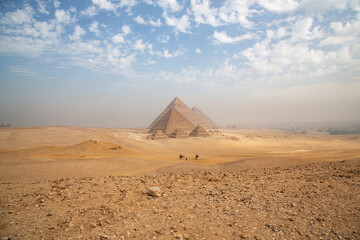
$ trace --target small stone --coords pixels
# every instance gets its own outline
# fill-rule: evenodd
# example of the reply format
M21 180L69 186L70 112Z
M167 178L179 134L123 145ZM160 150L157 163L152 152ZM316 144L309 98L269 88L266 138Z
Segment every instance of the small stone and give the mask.
M191 239L190 235L186 233L184 235L183 233L183 238L186 240L187 240Z
M91 225L92 228L96 228L97 224L93 223Z
M244 239L249 238L249 235L245 233L241 233L240 236L240 238Z
M159 187L151 187L147 190L146 194L153 197L160 197L161 195L161 191Z
M104 221L108 224L111 224L111 221L110 220L106 220Z

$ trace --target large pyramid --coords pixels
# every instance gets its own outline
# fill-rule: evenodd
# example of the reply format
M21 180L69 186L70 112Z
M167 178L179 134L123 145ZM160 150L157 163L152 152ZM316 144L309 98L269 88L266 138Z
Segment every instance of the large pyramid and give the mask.
M216 125L204 114L199 110L194 107L195 111L191 110L183 101L176 97L165 109L149 126L151 132L158 130L162 130L164 133L168 134L172 133L176 130L182 130L186 132L191 132L196 126L200 126L204 128L204 129L208 129L212 128Z
M178 129L180 129L185 130L190 132L191 131L196 127L174 108L172 108L167 112L151 127L150 132L153 132L157 130L162 130L165 134L169 134L173 132Z

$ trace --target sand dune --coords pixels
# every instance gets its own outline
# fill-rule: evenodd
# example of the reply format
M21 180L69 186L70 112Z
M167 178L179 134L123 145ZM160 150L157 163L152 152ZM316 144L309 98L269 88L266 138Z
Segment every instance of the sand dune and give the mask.
M356 136L303 135L276 131L250 130L227 130L213 131L209 137L196 137L180 139L169 139L151 140L146 129L120 129L98 128L60 127L42 127L40 128L22 128L0 129L0 180L28 180L77 176L138 175L158 173L196 171L207 169L217 171L236 169L244 169L304 164L312 162L336 161L360 158L360 139ZM179 154L185 155L189 160L179 160ZM196 154L201 155L199 160L193 159ZM94 142L88 139L97 139Z
M133 155L137 154L133 151L116 144L105 142L101 142L97 140L89 140L82 143L77 144L68 146L54 146L36 147L22 150L14 152L21 154L26 154L36 156L54 158L62 158L66 159L81 158L107 158L119 156L124 155Z

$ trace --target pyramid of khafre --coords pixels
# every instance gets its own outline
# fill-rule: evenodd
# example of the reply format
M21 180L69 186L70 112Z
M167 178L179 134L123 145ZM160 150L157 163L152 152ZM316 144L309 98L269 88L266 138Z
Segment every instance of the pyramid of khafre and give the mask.
M197 107L194 107L193 106L192 111L200 117L206 124L208 128L213 128L211 129L217 128L217 126L215 122L214 122L206 115L199 109Z
M189 133L197 126L201 126L205 129L213 128L217 124L210 124L207 122L213 122L204 114L196 108L202 115L198 115L195 111L191 110L183 101L176 97L157 118L151 123L149 127L151 132L158 130L162 130L165 134L170 134L179 129Z

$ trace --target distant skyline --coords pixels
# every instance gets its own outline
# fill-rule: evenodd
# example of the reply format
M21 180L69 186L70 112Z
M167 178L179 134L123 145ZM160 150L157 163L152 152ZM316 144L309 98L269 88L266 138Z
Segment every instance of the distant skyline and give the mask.
M356 0L236 0L215 1L197 0L90 0L86 1L29 0L25 1L0 1L0 122L6 122L17 126L64 125L106 127L147 127L177 95L190 107L196 106L221 126L244 123L360 120L360 2Z

